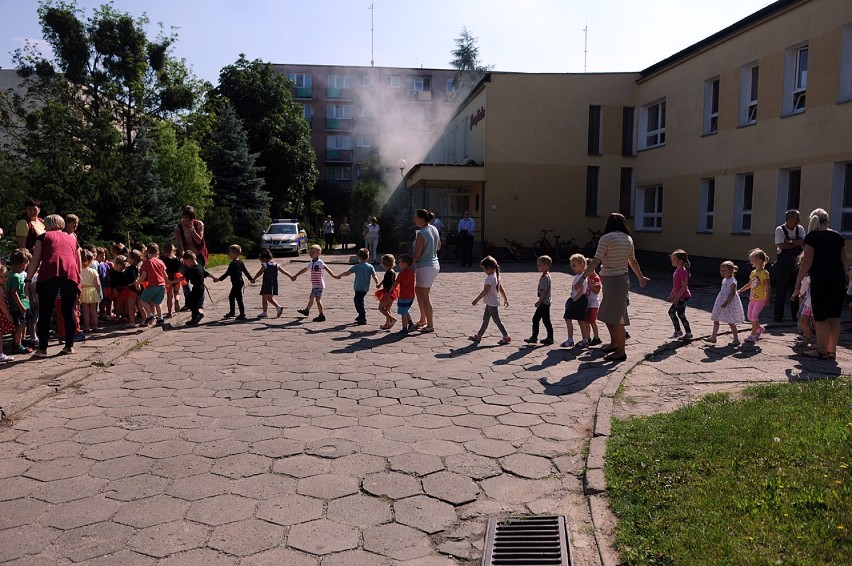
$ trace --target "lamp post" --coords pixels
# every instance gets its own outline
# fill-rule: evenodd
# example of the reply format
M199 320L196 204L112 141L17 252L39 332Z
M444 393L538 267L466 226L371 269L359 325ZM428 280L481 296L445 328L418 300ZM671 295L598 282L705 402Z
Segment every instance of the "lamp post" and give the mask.
M405 159L400 159L397 164L400 171L401 177L404 178L405 176L404 172L407 167L407 163Z

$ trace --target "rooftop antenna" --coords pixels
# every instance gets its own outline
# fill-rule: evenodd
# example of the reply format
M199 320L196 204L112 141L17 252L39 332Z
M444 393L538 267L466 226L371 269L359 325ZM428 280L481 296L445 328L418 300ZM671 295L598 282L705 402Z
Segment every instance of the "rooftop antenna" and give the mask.
M588 42L588 26L583 28L584 34L584 73L588 72L587 71L587 64Z
M368 9L371 11L371 67L375 66L374 65L374 24L373 20L374 16L374 6L372 3Z

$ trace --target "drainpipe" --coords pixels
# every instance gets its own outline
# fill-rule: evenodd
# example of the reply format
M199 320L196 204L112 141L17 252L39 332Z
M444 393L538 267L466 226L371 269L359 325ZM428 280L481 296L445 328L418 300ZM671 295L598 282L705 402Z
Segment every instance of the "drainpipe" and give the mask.
M486 216L485 181L481 182L481 197L480 201L481 209L481 239L482 257L486 256L485 255L485 234L486 222L485 218Z

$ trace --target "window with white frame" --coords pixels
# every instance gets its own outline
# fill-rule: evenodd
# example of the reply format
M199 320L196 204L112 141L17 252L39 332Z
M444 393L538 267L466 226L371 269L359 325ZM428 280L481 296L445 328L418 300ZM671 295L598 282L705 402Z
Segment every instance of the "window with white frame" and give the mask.
M312 82L311 74L297 73L288 73L287 76L293 83L295 87L299 88L303 88L310 87Z
M412 76L414 77L408 77L408 90L416 92L427 91L431 91L431 77Z
M350 75L338 74L330 74L327 79L327 88L352 89L352 78Z
M446 79L445 85L445 89L447 92L451 92L455 90L456 90L455 83L455 79Z
M366 87L372 86L372 77L368 74L364 74L360 76L359 86Z
M715 192L716 178L706 178L700 180L699 197L699 218L698 220L699 232L704 233L712 233L714 229Z
M715 77L704 82L704 104L703 135L713 134L718 132L719 102L719 93L720 81L719 77Z
M839 228L842 233L847 236L852 235L852 163L838 163L839 173L841 177L840 181L841 193L840 209L841 213L840 224Z
M372 147L371 138L368 136L363 134L359 134L356 139L356 143L357 147Z
M352 105L333 105L328 105L327 114L327 118L342 119L352 119Z
M784 98L782 106L783 115L800 113L805 111L806 103L809 49L807 44L786 49L785 54L783 93Z
M735 180L735 191L733 229L734 233L750 234L752 223L752 212L754 188L754 177L753 173L737 174Z
M313 112L312 106L309 104L303 104L303 115L305 120L309 125L312 124Z
M347 135L328 135L327 138L327 149L348 150L352 150L352 141L351 136Z
M351 166L326 166L326 180L331 181L347 181L351 180Z
M776 207L776 223L779 224L784 221L787 210L796 209L800 209L801 183L801 169L796 168L794 169L783 169L779 170L779 178Z
M388 78L388 86L392 88L400 88L401 86L401 76L399 75L390 75Z
M739 125L743 126L757 123L758 101L759 66L756 62L741 67L740 76L740 106Z
M843 27L842 33L841 46L839 90L838 101L843 102L852 100L852 23Z
M665 145L666 127L666 101L663 99L642 107L640 141L641 149L648 149Z
M637 188L637 192L636 215L637 219L636 224L638 230L643 231L661 231L662 225L663 201L663 188L660 184L655 186Z

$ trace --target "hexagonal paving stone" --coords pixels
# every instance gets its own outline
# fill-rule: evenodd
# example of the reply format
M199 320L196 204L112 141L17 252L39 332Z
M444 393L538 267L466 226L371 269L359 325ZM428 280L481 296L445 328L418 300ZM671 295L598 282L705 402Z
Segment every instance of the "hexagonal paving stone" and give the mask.
M177 438L146 444L136 452L141 456L145 456L156 459L160 459L188 454L192 452L195 444Z
M469 451L482 456L493 458L501 458L517 451L510 442L499 440L483 439L481 440L476 440L465 443L465 447Z
M3 488L0 492L0 501L6 501L23 497L30 495L40 486L44 485L44 483L25 477L18 476L6 479L2 481ZM45 500L42 496L37 499ZM67 480L56 480L59 481L69 481Z
M104 494L111 499L122 501L129 501L147 498L157 495L162 494L169 485L169 480L164 478L147 474L141 474L133 476L110 481L104 490Z
M186 521L176 521L150 527L136 531L130 542L131 548L147 555L162 558L178 552L203 547L208 539L208 527Z
M267 473L234 481L231 487L231 493L248 497L262 500L281 495L295 493L296 485L296 481L292 478L271 473Z
M212 460L191 454L162 459L155 462L151 470L154 474L170 478L181 478L199 474L209 472L213 464Z
M239 454L217 459L211 470L212 473L229 477L233 479L267 473L268 472L273 459L255 454L247 454Z
M45 525L66 530L96 523L109 519L121 506L119 502L108 499L102 495L92 497L59 504L54 506L40 518L40 522Z
M211 549L196 549L176 554L159 562L157 566L234 566L238 562L235 558L227 556Z
M323 566L391 566L391 561L385 557L359 550L351 550L336 554L326 557L323 561Z
M256 515L259 519L286 526L318 519L323 515L323 502L317 499L294 494L288 494L271 497L259 503Z
M143 528L182 519L189 506L188 502L164 495L159 495L152 497L131 502L123 506L116 514L113 520L117 522L138 528Z
M409 560L429 555L433 553L430 541L427 535L411 527L395 523L389 523L364 530L363 537L364 541L363 546L364 550L402 561Z
M107 521L65 531L60 535L55 544L54 548L58 557L69 559L75 562L82 562L111 553L117 552L125 548L134 531L131 527Z
M288 546L314 554L324 555L356 548L359 541L359 535L358 530L330 520L322 519L296 525L291 528L288 537Z
M364 478L362 484L364 491L377 496L386 496L392 499L399 499L421 493L421 488L420 481L413 477L395 472L371 474Z
M27 477L41 481L49 481L77 477L85 474L94 466L92 461L84 458L74 457L60 458L48 461L38 462L32 464L23 475Z
M357 451L357 446L353 441L337 438L324 439L308 442L305 448L305 453L315 456L332 459L336 459L353 454Z
M481 481L481 487L489 497L498 501L509 503L527 503L546 496L560 488L561 484L557 479L551 478L532 480L519 478L506 474Z
M0 563L6 563L24 556L37 554L51 544L53 540L59 536L60 531L36 524L0 530Z
M390 466L392 470L421 476L443 470L444 466L440 457L431 454L411 453L390 457L389 460Z
M193 451L196 455L212 458L221 458L246 452L249 446L248 442L234 440L227 438L225 439L215 440L203 443L197 444Z
M286 531L283 527L255 519L241 521L216 527L209 539L208 545L213 548L229 554L240 556L248 556L277 546L283 543Z
M422 479L424 491L428 494L443 501L449 502L454 505L460 505L474 500L478 497L480 490L478 486L468 477L450 472L439 472L426 477Z
M351 495L359 491L359 482L357 478L348 476L329 474L323 474L299 480L297 489L297 493L322 499L329 500Z
M327 513L329 519L348 525L364 528L388 522L392 519L391 505L377 498L358 494L329 502Z
M417 441L413 445L413 449L419 453L430 454L443 457L464 452L464 447L456 441L435 439Z
M76 442L67 440L38 445L33 447L23 452L24 457L30 460L37 461L47 461L62 458L68 458L77 456L81 453L83 446Z
M298 478L303 478L321 474L328 473L330 468L330 464L328 460L313 456L303 455L299 455L275 461L272 467L273 472L292 476Z
M300 552L283 547L278 547L258 553L242 559L239 566L267 566L271 565L292 566L317 566L318 562L315 557Z
M124 478L146 473L151 469L154 462L155 461L145 457L134 455L130 455L99 462L93 465L89 475L112 480Z
M331 467L334 473L349 475L360 478L368 474L380 472L386 470L386 460L383 458L366 454L358 453L337 459L332 462Z
M194 502L189 507L185 515L187 519L212 526L217 526L249 518L254 516L256 504L254 500L235 495L221 494Z
M0 502L0 529L8 529L24 525L31 523L48 510L51 506L43 502L29 498L22 498Z
M458 519L452 505L423 495L413 497L399 500L394 503L395 518L398 523L410 526L431 534L444 530L454 523Z
M304 444L290 439L282 438L275 438L273 439L265 440L254 442L249 450L252 453L275 458L280 458L300 454L304 449Z
M193 501L217 495L226 492L230 483L229 478L208 473L183 478L179 478L173 481L166 491L166 494L186 500Z
M535 479L545 478L551 474L551 462L545 458L524 454L514 454L500 460L501 465L505 471L524 478Z

